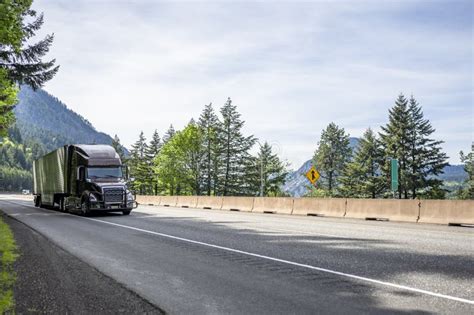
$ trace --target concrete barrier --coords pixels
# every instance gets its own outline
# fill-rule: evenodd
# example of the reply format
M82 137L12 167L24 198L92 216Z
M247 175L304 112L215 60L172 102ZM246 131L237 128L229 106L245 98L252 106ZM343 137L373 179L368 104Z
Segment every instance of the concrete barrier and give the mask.
M444 224L453 225L474 225L474 200L421 200L420 218L419 223L425 223Z
M199 196L197 202L197 208L206 209L222 209L223 197L217 196Z
M161 196L152 196L142 195L138 195L136 196L136 200L139 204L152 205L158 205L160 204Z
M196 196L178 196L176 205L177 207L190 208L196 208L197 204L197 201L198 197Z
M254 197L223 197L222 209L225 210L239 211L250 212L252 211L254 203Z
M292 214L297 215L319 216L342 217L345 215L346 207L346 198L313 198L305 197L303 198L295 198L294 201L293 211Z
M417 222L419 217L419 200L388 199L347 199L346 218L356 218L370 220L384 220L408 222Z
M177 203L177 196L161 196L160 204L158 205L162 206L171 207L175 207Z
M291 214L293 209L293 198L279 197L255 197L254 204L252 212L268 213L287 214Z

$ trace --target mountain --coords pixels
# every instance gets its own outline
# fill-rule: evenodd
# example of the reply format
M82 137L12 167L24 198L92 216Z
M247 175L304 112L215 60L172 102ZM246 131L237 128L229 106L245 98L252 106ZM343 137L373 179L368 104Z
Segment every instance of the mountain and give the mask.
M297 170L288 174L287 179L285 183L282 188L283 192L295 197L300 197L306 194L309 186L309 183L305 176L306 172L308 172L312 164L312 160L308 160ZM447 165L443 170L444 173L436 177L446 182L450 182L451 186L455 188L461 185L466 180L468 176L464 169L464 165ZM354 152L357 148L359 142L359 138L350 138L350 146ZM451 184L456 183L456 186Z
M467 172L464 169L464 165L447 165L443 170L444 173L439 175L438 178L444 181L456 182L461 183L467 180L468 176Z
M112 138L107 134L97 131L88 120L70 109L58 99L43 90L34 91L30 88L26 86L22 86L18 95L19 103L15 108L16 122L16 126L19 130L23 139L28 142L37 142L41 144L46 151L50 151L66 144L78 143L85 144L112 144Z
M305 176L306 172L308 172L312 164L312 160L308 160L296 171L289 173L286 181L282 188L283 192L295 197L300 197L306 194L307 190L309 186L309 183ZM468 176L464 169L464 165L448 165L443 169L444 173L436 177L446 182L450 182L450 186L455 188L462 185L462 183L466 180ZM453 182L459 184L453 186Z

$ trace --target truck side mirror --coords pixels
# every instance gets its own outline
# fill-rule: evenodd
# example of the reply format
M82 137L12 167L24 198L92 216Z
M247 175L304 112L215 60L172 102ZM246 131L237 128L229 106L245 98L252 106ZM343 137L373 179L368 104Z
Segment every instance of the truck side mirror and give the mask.
M77 169L77 180L81 181L84 180L85 174L85 170L84 166L79 166Z

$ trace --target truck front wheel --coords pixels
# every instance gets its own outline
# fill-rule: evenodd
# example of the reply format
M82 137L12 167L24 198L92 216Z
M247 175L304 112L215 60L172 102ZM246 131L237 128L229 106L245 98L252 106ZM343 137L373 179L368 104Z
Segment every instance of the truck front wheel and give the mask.
M129 215L131 212L131 210L126 210L122 211L123 215Z
M59 210L62 212L66 212L65 203L65 198L60 198L59 203Z
M35 208L36 207L41 207L41 197L39 196L35 196L34 201Z
M81 209L82 215L85 215L86 216L90 214L90 209L89 202L85 200L83 200L81 204Z

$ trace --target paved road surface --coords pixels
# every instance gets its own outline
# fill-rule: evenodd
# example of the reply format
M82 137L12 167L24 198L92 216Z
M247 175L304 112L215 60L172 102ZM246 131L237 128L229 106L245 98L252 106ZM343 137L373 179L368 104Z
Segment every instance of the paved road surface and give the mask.
M31 202L0 194L0 209L30 226L50 239L58 245L172 314L202 313L262 314L313 313L379 313L383 312L404 313L445 313L474 314L474 229L470 228L310 217L141 206L129 216L109 214L84 217L31 207Z

